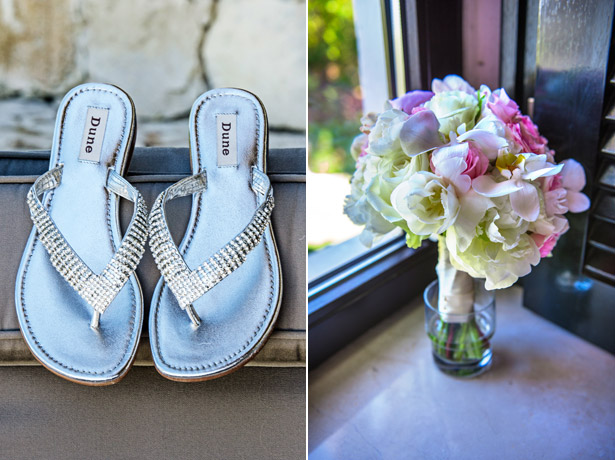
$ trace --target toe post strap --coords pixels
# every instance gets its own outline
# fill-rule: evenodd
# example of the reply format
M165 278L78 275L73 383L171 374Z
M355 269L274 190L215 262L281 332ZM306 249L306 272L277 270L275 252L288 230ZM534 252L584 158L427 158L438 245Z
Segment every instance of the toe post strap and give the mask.
M108 190L135 203L132 218L119 247L109 262L100 274L95 274L72 248L54 222L39 197L45 192L55 189L61 184L63 168L61 164L39 177L29 191L27 197L31 218L37 230L37 236L49 255L53 266L64 279L94 310L91 327L98 328L99 317L111 303L134 272L143 255L148 234L147 223L147 207L143 198L137 189L116 172L110 169L107 178L106 186Z
M181 196L204 191L207 186L205 172L184 179L168 188L159 195L154 204L150 216L150 247L156 263L170 289L176 298L181 309L185 310L194 326L200 326L200 318L191 304L214 287L244 263L249 253L259 244L266 229L270 224L270 218L275 204L269 178L257 168L253 168L252 187L257 197L258 206L251 220L242 231L233 238L228 243L195 269L189 268L172 239L167 223L164 205L168 200Z

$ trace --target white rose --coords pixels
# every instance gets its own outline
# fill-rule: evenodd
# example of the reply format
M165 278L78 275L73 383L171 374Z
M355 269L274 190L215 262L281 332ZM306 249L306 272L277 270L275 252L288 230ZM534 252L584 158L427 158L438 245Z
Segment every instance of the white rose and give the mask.
M405 121L410 117L405 113L396 109L392 109L386 111L379 115L375 125L371 129L369 136L369 146L366 152L376 155L381 156L391 152L401 150L400 137L400 133Z
M453 185L447 185L441 178L430 172L420 171L414 174L395 188L391 196L392 206L406 222L408 227L414 234L419 235L441 234L454 223L459 212L459 202Z
M401 151L389 154L381 158L376 167L376 173L366 186L367 201L387 220L392 223L396 223L403 220L399 214L393 207L391 201L391 197L393 190L409 177L419 171L429 171L429 155L426 153L410 158Z
M386 234L395 229L396 226L384 219L379 211L373 207L368 200L366 189L375 177L377 177L377 169L378 165L381 160L378 156L366 155L358 159L356 169L351 180L351 194L345 197L344 211L353 223L366 226L360 238L365 245L370 246L380 236Z
M438 93L450 91L462 91L471 94L477 92L471 85L458 75L451 74L447 76L442 80L436 78L432 80L432 91L437 94Z
M522 218L513 211L508 195L502 197L495 197L491 199L495 206L489 209L486 214L483 221L485 235L494 243L502 243L503 249L507 251L516 247L519 243L522 237L528 230L530 223Z

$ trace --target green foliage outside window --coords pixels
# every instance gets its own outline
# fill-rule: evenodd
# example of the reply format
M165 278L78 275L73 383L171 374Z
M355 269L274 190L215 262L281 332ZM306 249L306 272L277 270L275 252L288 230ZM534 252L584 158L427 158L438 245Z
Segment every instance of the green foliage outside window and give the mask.
M309 166L312 171L334 173L343 172L350 173L354 172L354 162L349 153L349 148L353 138L358 134L361 112L361 99L358 79L356 43L354 29L351 0L309 0L308 5L308 58L309 70L308 77L309 99Z

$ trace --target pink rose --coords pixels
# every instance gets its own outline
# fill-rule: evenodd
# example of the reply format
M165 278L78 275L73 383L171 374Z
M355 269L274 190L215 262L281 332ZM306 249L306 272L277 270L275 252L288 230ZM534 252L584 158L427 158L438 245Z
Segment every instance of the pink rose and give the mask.
M522 152L529 152L537 154L545 154L547 151L546 146L547 140L539 134L537 128L528 116L518 115L520 116L515 117L515 122L506 124L511 132L514 140L521 148Z
M394 109L400 110L408 114L413 114L412 110L430 100L434 95L434 93L430 91L415 90L407 93L399 98L394 99L390 101L390 102Z
M467 193L471 186L472 180L486 173L489 163L487 157L475 146L473 142L465 142L461 143L452 143L434 150L430 157L430 167L433 173L440 177L445 178L449 183L453 184L459 193L463 194Z
M519 144L523 152L529 152L539 154L543 154L547 153L546 147L547 141L544 137L540 135L537 128L528 116L525 116L520 113L518 105L509 97L504 89L493 91L493 102L488 102L488 106L494 114L504 122L511 131L514 141Z
M528 116L518 116L516 120L520 129L522 145L523 145L529 150L523 150L526 152L530 152L538 154L544 154L547 141L544 137L540 135L536 126Z
M541 259L550 255L558 240L560 235L558 234L553 234L547 237L547 236L535 233L530 235L539 249Z
M506 91L502 88L493 92L492 95L495 102L488 102L488 106L496 116L506 123L513 123L513 120L520 114L518 105L507 95Z
M466 167L460 174L469 176L472 179L484 175L487 170L489 165L489 161L485 155L475 146L473 142L468 142L466 147L466 143L462 145L468 149L463 159L466 165ZM434 164L433 154L430 158L430 165L432 172L441 176L442 172Z
M473 142L468 142L469 148L465 160L467 167L462 174L466 174L472 179L484 175L487 170L489 165L489 161L487 157L475 146Z

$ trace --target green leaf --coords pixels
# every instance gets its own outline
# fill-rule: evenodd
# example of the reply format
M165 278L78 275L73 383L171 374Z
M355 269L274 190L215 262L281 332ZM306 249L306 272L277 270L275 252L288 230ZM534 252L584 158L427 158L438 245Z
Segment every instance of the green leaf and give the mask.
M421 246L423 240L428 238L428 236L417 235L410 231L405 220L400 221L393 223L403 230L406 234L406 243L409 248L415 249Z
M408 247L414 249L415 249L421 246L423 240L427 238L428 237L424 236L416 235L411 232L406 234L406 242Z
M487 102L485 94L481 94L481 92L477 90L478 105L477 109L477 113L475 117L475 124L477 123L480 118L481 115L484 107L484 104Z
M417 235L410 231L405 221L402 221L395 224L403 229L406 234L406 243L409 248L415 249L421 246L423 240L428 238L428 236Z

